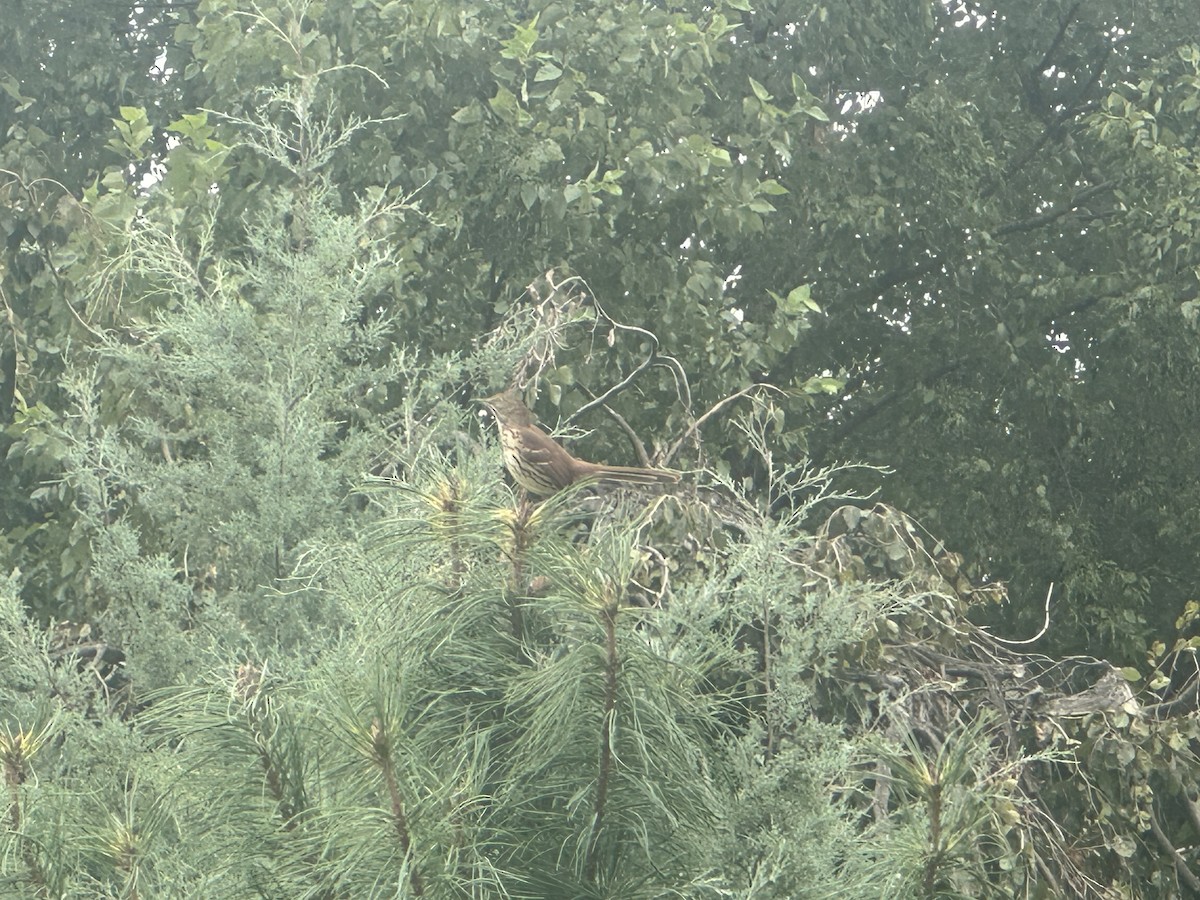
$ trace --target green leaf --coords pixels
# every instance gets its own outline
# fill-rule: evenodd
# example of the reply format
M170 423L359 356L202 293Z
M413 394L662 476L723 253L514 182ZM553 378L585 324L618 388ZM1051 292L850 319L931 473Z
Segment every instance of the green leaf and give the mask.
M793 72L791 75L791 84L793 93L797 100L809 100L813 98L807 87L801 77L797 74Z
M490 107L505 121L513 125L519 124L523 117L523 111L517 98L513 92L502 86L498 86L496 95L489 100Z
M1137 851L1137 843L1131 838L1125 835L1118 834L1113 837L1109 843L1110 848L1119 856L1128 859L1133 857Z
M827 376L816 376L806 380L801 388L803 393L811 395L823 395L834 396L842 392L846 386L843 379Z
M811 284L802 284L790 290L786 297L781 301L776 296L777 304L781 312L790 315L797 315L805 313L806 311L821 312L819 305L811 298Z
M201 112L193 114L186 114L168 125L166 130L177 132L188 138L195 136L207 127L207 112Z
M772 98L772 96L761 83L752 77L748 77L749 82L753 92L758 99L764 103L769 102Z
M108 169L102 177L100 183L111 192L119 192L124 191L127 186L124 173L116 169Z
M482 121L483 115L483 111L481 105L476 101L472 101L471 103L461 108L451 115L451 119L456 122L463 125L470 125L477 124Z
M524 26L519 24L514 26L514 34L512 38L500 42L502 49L500 55L505 58L512 59L522 62L527 61L532 53L532 49L539 36L537 28L538 16L535 16L529 25Z

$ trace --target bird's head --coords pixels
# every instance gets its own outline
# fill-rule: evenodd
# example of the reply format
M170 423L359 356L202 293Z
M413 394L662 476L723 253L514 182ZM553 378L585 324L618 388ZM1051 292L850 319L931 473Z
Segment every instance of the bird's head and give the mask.
M515 389L510 388L488 397L477 400L494 415L499 422L514 425L531 425L535 422L533 415Z

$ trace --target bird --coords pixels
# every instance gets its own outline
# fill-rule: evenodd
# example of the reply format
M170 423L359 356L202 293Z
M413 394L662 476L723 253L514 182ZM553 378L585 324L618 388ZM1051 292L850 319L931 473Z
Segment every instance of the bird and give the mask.
M497 424L505 467L514 480L532 496L546 497L574 484L591 481L648 485L677 483L680 478L680 473L665 469L602 465L576 458L534 423L534 416L515 389L510 388L479 401L490 410Z

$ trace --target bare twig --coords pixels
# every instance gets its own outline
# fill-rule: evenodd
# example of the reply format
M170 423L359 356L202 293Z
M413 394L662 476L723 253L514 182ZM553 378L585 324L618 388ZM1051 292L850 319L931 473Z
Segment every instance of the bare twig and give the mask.
M786 391L774 385L763 383L755 383L720 400L701 416L693 422L685 432L670 448L664 457L664 463L669 463L681 448L704 423L723 408L736 400L760 390L776 391L783 395Z
M635 451L641 465L647 467L653 466L643 443L635 431L625 418L605 403L603 409L618 425L625 433ZM589 407L595 404L589 403Z
M1050 602L1054 586L1053 581L1049 586L1045 599L1044 618L1044 622L1042 627L1032 638L1021 640L1011 640L992 635L993 639L1006 645L1013 646L1025 645L1033 643L1037 641L1047 633L1050 621L1049 612ZM988 630L985 626L980 626L981 630L987 632Z
M1163 830L1155 812L1151 809L1150 816L1151 829L1157 841L1162 848L1173 860L1177 875L1190 889L1193 895L1200 895L1200 880L1186 864L1181 853L1174 847Z

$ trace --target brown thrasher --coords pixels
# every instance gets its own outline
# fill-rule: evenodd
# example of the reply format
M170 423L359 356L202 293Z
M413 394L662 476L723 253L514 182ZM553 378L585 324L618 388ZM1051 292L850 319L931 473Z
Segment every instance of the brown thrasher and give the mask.
M576 458L536 425L533 415L514 388L480 400L492 412L497 423L505 468L516 482L534 496L548 496L573 484L584 481L612 481L639 484L664 484L678 482L680 473L662 469L601 465Z

